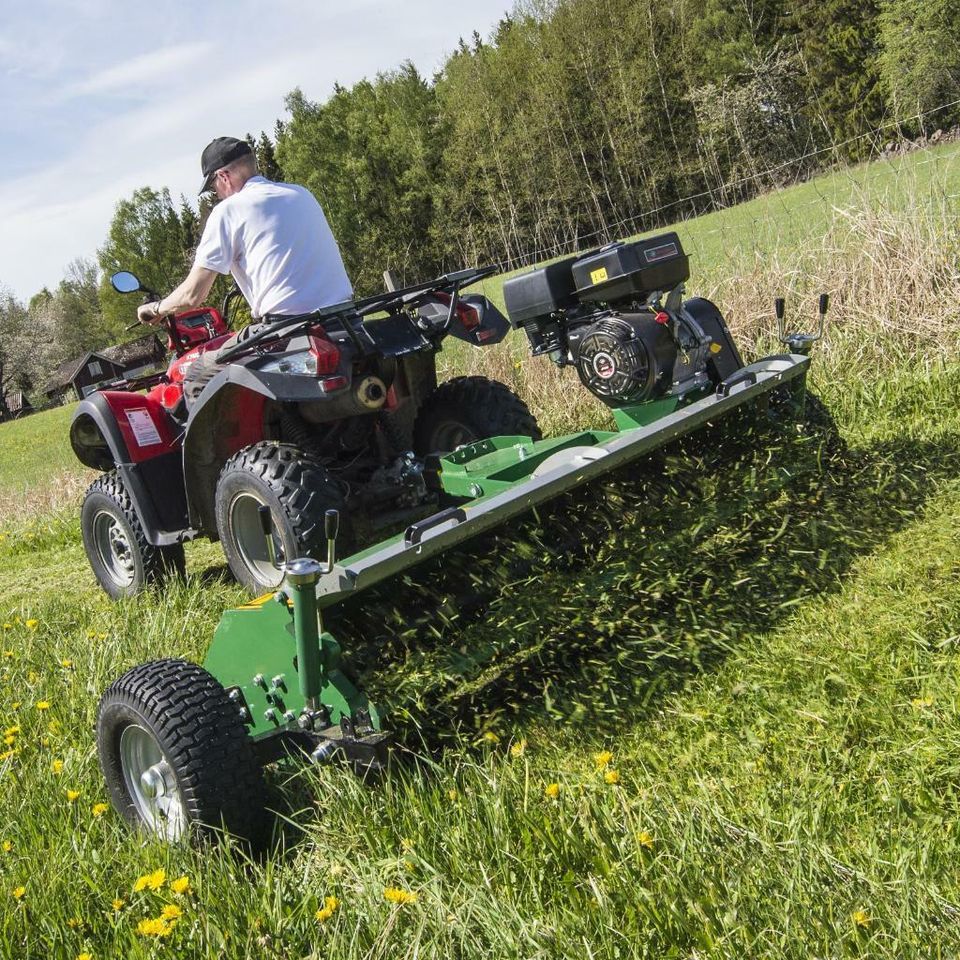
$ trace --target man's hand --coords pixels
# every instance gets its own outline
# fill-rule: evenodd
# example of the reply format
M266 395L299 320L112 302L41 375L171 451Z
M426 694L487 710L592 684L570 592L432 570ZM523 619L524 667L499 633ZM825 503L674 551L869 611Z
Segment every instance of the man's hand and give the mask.
M140 305L137 312L138 319L141 323L151 325L157 325L160 321L162 317L159 311L159 302L155 301Z

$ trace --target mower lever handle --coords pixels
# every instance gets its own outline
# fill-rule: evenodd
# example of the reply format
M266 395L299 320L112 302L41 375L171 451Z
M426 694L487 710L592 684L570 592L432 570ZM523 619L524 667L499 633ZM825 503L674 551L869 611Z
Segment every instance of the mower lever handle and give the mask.
M340 518L339 511L333 509L325 511L325 537L327 541L335 541L338 535Z
M725 398L729 396L732 388L741 383L757 384L757 376L755 372L750 370L746 370L734 375L718 384L716 392L718 396Z
M434 527L450 521L462 522L467 519L466 513L462 507L451 507L413 524L406 529L404 536L405 545L416 545L420 543L425 532Z

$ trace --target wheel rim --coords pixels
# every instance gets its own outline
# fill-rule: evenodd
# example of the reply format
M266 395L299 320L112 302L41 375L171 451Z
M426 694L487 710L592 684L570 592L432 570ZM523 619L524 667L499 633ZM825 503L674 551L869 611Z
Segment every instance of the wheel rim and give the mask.
M478 438L474 430L462 422L455 420L445 420L439 422L434 429L432 437L431 450L451 452L461 446L475 442Z
M187 825L187 816L181 792L172 768L152 733L138 725L130 725L123 730L120 740L120 762L126 788L143 823L153 832L168 841L177 841L184 835Z
M108 575L118 586L127 587L133 584L135 577L135 561L134 550L127 532L120 520L111 512L103 510L98 512L94 518L92 527L93 533L94 548L101 565Z
M260 508L266 505L264 501L251 493L244 492L235 496L230 504L228 512L228 521L233 540L242 561L253 576L261 583L270 588L280 585L282 579L282 572L270 562L266 542L261 525L259 513ZM284 559L282 545L274 531L273 538L277 562L282 563Z

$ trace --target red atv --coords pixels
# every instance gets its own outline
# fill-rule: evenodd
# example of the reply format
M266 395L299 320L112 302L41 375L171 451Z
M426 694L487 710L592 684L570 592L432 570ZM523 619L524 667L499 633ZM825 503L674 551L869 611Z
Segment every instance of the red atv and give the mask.
M88 489L81 511L82 539L96 578L110 597L128 596L184 567L183 542L199 536L221 541L231 572L249 591L261 593L278 586L281 576L262 533L260 507L270 507L276 561L324 552L324 512L333 508L341 512L341 553L345 555L436 512L439 496L426 467L430 454L449 451L473 440L500 435L542 436L527 406L506 385L481 377L462 377L437 385L435 355L448 335L481 348L501 341L509 330L508 320L484 297L460 292L495 271L492 267L453 273L419 285L261 325L239 343L223 348L230 335L224 312L205 307L166 319L170 347L176 354L166 373L98 391L79 403L70 430L71 445L82 463L104 473ZM219 351L218 361L226 363L188 408L183 392L184 375L192 362L204 351ZM158 297L129 272L113 276L114 289Z

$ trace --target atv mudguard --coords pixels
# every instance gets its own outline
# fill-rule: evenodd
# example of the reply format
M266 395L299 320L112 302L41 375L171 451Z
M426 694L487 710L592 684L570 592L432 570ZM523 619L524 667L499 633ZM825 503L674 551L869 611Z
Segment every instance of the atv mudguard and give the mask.
M188 529L179 430L162 405L145 395L120 391L99 391L81 401L75 410L70 429L71 446L79 460L87 466L104 472L115 468L122 479L149 543L158 546L179 542L191 535Z

